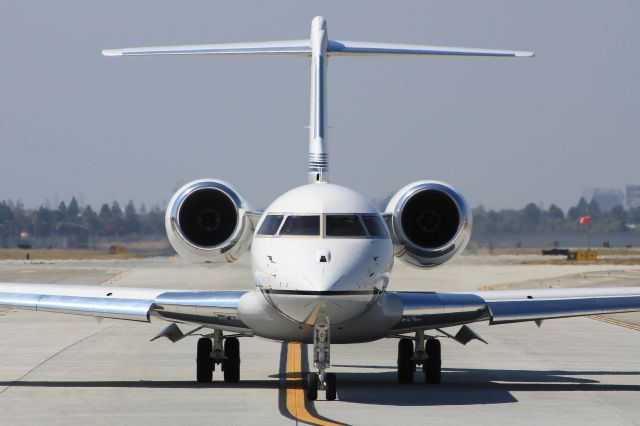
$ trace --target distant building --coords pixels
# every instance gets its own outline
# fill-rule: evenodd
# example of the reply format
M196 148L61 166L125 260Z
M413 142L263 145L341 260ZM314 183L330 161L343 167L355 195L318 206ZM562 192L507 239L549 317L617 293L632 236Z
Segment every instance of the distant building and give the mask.
M633 208L640 207L640 185L627 185L625 188L626 201L626 205L627 209Z
M583 197L588 201L595 200L597 203L601 211L610 211L614 207L618 205L624 205L625 197L624 191L620 189L606 188L586 188L583 193Z

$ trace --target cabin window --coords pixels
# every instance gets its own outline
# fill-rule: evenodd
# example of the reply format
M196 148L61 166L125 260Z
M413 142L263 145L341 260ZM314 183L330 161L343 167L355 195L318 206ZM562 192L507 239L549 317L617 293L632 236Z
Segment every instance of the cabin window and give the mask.
M302 216L291 215L286 218L281 230L280 231L280 235L296 236L320 236L320 215L300 215Z
M283 218L283 215L268 215L263 221L258 231L257 235L272 236L276 234L278 229L279 228Z
M326 237L365 237L366 233L364 228L357 215L326 215Z
M369 234L374 237L388 237L387 229L385 224L381 222L380 218L376 216L363 216L362 218L365 225Z

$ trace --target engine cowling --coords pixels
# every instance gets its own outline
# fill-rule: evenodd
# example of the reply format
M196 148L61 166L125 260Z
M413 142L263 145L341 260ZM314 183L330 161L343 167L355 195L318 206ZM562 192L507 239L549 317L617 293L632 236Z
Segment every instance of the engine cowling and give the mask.
M405 186L392 197L385 210L388 223L393 238L395 255L410 265L421 268L431 268L445 263L464 250L471 236L472 221L471 212L466 201L460 193L449 185L438 181L418 181Z
M218 266L236 261L250 246L253 228L250 220L245 213L250 210L247 203L231 185L223 181L211 179L191 181L179 189L174 195L168 205L165 217L165 225L169 241L177 253L190 262L207 266Z

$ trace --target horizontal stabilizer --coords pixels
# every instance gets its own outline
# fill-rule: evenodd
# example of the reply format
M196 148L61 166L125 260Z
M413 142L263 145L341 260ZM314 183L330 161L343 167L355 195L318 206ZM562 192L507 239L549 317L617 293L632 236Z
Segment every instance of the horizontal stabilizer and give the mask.
M139 47L116 49L106 49L102 51L104 56L127 56L182 55L239 55L243 54L266 55L309 55L311 51L310 41L308 40L297 40L262 42L234 43L224 44L207 44L189 45L169 46Z
M311 42L307 39L300 40L217 44L205 44L170 46L138 47L118 49L106 49L102 51L103 55L108 56L187 55L240 55L244 54L265 55L300 55L307 56L311 54ZM533 57L535 52L491 49L421 45L329 40L327 50L329 56L370 56L389 55L422 56L468 56L501 57Z
M396 55L419 56L431 55L442 56L474 56L497 57L533 57L535 52L476 48L454 47L402 44L380 43L352 41L345 41L329 40L327 51L329 55L342 55L346 56L361 55Z

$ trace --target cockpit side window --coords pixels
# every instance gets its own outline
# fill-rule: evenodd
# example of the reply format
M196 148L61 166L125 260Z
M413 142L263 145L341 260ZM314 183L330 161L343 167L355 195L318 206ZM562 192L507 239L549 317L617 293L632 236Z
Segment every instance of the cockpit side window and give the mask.
M388 234L385 223L384 225L377 216L362 216L363 221L366 227L369 234L374 237L387 237Z
M263 221L256 235L271 236L276 234L279 227L283 219L283 215L268 215Z
M300 215L302 216L291 215L286 218L281 230L280 231L280 235L296 236L320 236L320 215Z
M326 215L326 227L325 232L327 237L366 237L366 233L364 228L357 215L332 215Z

